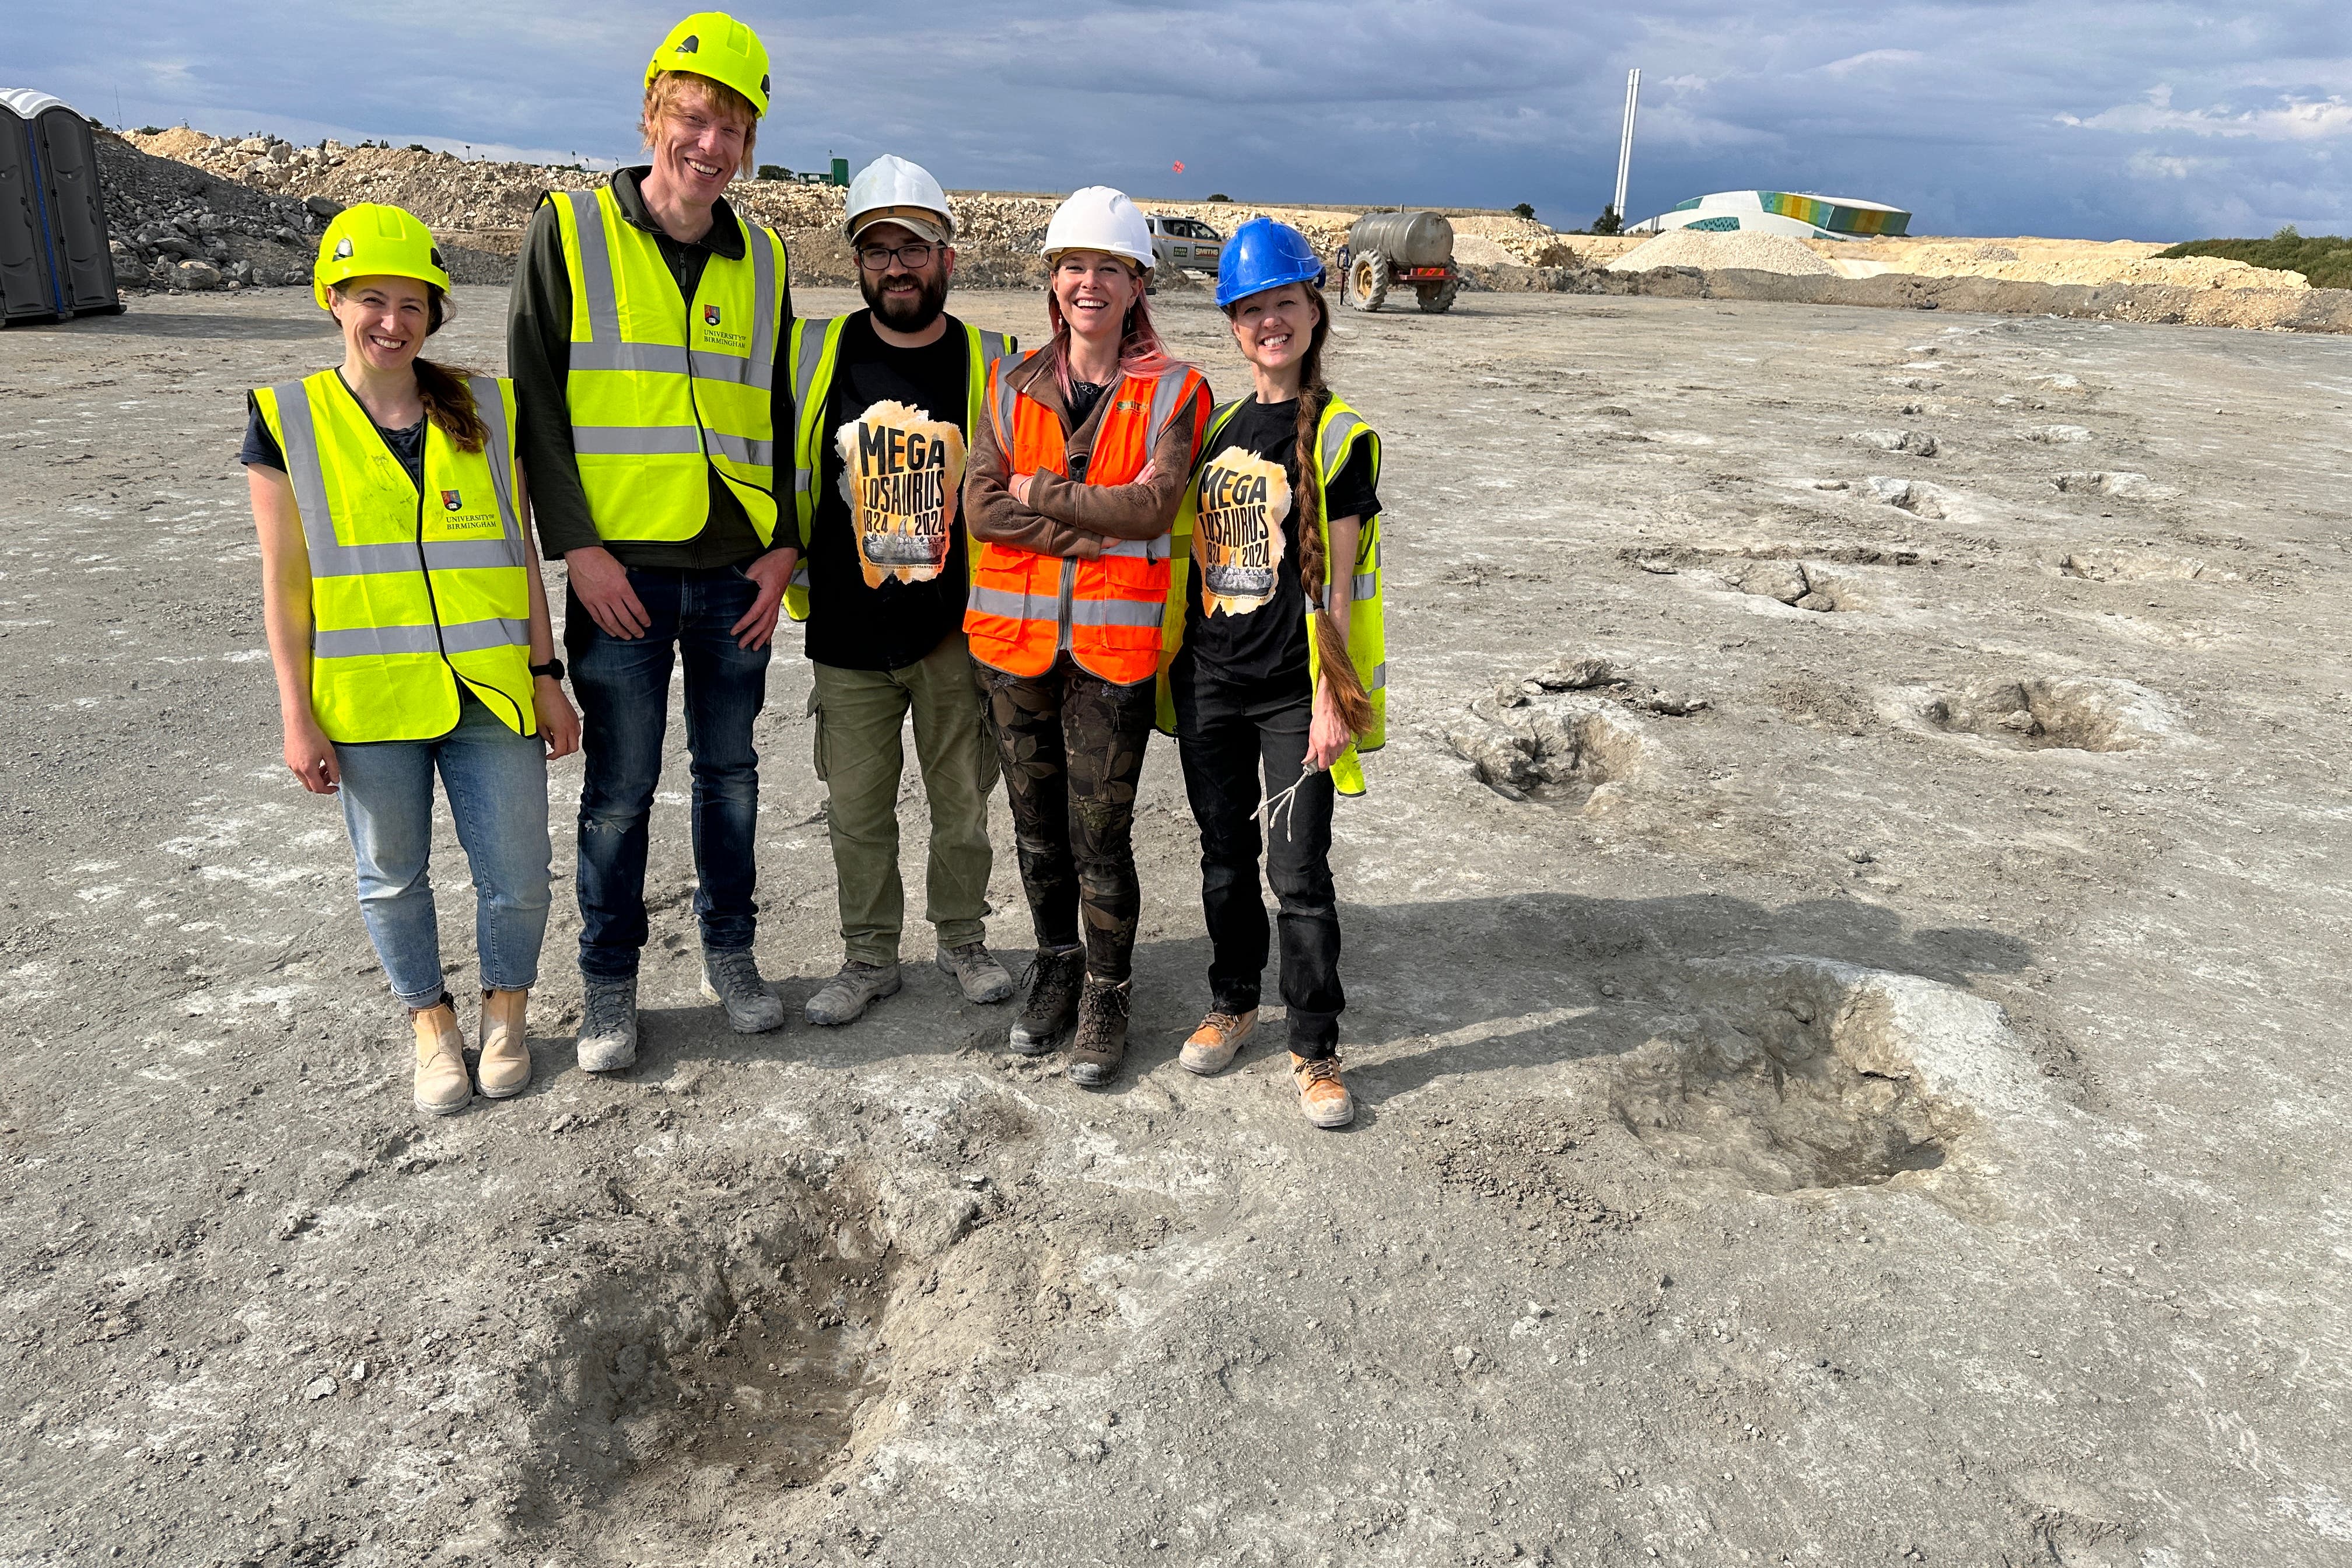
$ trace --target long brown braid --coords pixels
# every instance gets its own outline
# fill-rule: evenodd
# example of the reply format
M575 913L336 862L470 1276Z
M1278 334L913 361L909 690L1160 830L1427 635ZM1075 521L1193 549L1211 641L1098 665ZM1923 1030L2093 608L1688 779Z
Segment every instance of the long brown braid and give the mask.
M1317 432L1329 393L1322 376L1321 359L1328 333L1328 314L1318 292L1307 291L1317 316L1302 362L1296 432L1296 467L1299 477L1292 522L1298 531L1301 577L1310 605L1321 676L1335 700L1339 718L1352 734L1361 735L1370 728L1373 716L1369 696L1346 646L1344 631L1329 609L1328 591L1328 569ZM1352 562L1347 564L1348 578L1352 588Z

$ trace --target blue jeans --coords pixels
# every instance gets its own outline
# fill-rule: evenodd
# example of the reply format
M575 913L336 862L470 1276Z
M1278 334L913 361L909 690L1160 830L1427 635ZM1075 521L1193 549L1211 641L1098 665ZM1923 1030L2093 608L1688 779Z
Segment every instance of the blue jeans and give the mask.
M692 779L691 833L698 884L695 903L702 945L709 951L745 951L753 944L758 773L752 726L763 705L770 649L744 650L730 630L757 599L757 588L740 568L628 569L628 578L651 623L645 636L625 639L606 634L574 596L568 596L565 634L572 681L583 712L585 775L579 810L577 893L583 921L579 962L584 976L614 979L635 976L649 932L644 897L650 813L660 773L674 660L682 657L687 737Z
M434 773L438 771L476 889L476 941L484 989L520 990L533 986L551 900L545 747L539 736L519 736L470 693L463 698L457 726L431 741L337 744L341 801L354 852L362 919L394 994L409 1008L430 1007L445 994L434 894L429 881Z

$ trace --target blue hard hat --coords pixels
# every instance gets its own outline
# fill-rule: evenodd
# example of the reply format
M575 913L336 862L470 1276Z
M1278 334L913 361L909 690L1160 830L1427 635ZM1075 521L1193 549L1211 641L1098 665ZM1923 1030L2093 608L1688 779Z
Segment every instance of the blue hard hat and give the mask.
M1241 224L1220 254L1215 304L1222 310L1250 295L1292 283L1320 282L1325 268L1306 237L1296 228L1261 216Z

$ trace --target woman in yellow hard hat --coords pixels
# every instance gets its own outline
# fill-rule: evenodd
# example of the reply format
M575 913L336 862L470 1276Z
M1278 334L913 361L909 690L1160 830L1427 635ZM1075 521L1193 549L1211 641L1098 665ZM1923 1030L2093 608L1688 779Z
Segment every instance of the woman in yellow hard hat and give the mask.
M527 498L513 450L514 399L507 381L457 372L418 357L425 341L446 319L448 278L426 226L399 207L363 204L339 214L321 238L314 295L343 333L341 365L252 393L243 452L264 562L264 616L278 689L287 765L307 791L341 796L355 858L362 920L394 992L409 1010L415 1040L415 1102L422 1111L449 1115L472 1099L520 1094L530 1077L524 1021L550 903L545 760L577 749L580 724L562 688L543 591L526 546ZM482 1000L477 1079L444 981L428 866L436 769L474 875Z

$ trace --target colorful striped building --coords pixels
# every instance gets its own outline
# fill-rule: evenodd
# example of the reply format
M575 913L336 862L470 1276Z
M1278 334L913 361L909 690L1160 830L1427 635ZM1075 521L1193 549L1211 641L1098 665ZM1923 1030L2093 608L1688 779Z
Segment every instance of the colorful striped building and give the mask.
M1685 227L1706 231L1772 233L1812 240L1904 236L1912 214L1880 203L1799 193L1753 190L1713 194L1681 203L1665 213L1633 226L1628 232L1647 234Z

